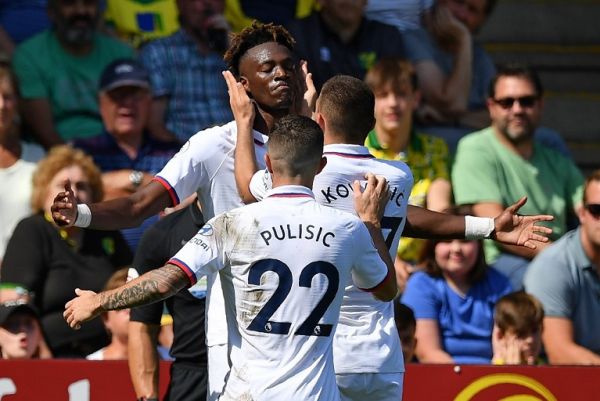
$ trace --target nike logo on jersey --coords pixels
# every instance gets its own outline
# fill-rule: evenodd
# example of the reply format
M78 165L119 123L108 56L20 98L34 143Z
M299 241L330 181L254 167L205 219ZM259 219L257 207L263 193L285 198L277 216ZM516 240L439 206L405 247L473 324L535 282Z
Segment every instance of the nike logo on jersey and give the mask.
M274 226L267 230L260 232L262 238L267 246L274 240L299 239L308 240L312 240L315 242L321 242L323 246L330 247L330 243L331 239L335 238L335 234L332 232L326 231L321 227L317 227L311 224L305 226L302 224L292 225L289 224L285 225Z

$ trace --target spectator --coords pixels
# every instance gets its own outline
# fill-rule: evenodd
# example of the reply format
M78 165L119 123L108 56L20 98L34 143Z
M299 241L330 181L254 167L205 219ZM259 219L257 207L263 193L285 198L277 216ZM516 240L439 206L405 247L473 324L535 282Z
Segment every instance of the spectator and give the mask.
M99 98L100 112L104 126L102 134L94 137L75 141L74 145L93 156L95 163L101 168L105 199L111 199L132 194L141 186L147 184L179 150L179 144L173 141L167 142L153 139L148 130L152 98L148 74L139 63L131 59L117 59L108 65L102 73L99 83ZM158 215L145 220L141 226L121 231L130 246L134 251L144 230L157 220Z
M368 0L366 10L366 17L370 19L394 26L401 31L408 31L421 28L423 24L421 20L424 13L434 5L435 0L405 0L401 1L393 0Z
M22 98L22 107L24 120L31 128L33 137L46 148L79 137L88 137L101 133L101 122L95 90L99 75L105 66L116 58L133 56L132 49L116 40L97 32L99 13L99 0L48 0L48 14L52 24L51 28L40 33L19 45L14 54L13 65L19 81Z
M416 332L416 356L421 363L490 363L492 356L491 336L493 325L493 306L498 299L512 290L508 279L494 269L486 266L481 241L451 240L453 241L429 241L425 250L423 263L425 271L417 271L409 278L401 301L413 310L417 319ZM458 208L448 212L455 214L462 214Z
M208 377L205 338L205 302L207 282L205 278L200 280L191 288L182 290L164 301L132 309L129 336L129 364L131 377L137 397L158 398L158 358L155 350L160 327L164 304L173 317L174 336L171 354L175 359L171 366L170 377L166 398L172 401L203 401L207 399L207 381ZM163 266L190 239L194 236L203 225L204 220L198 203L194 202L185 209L171 213L149 228L142 238L132 266L141 274Z
M375 95L375 128L369 134L365 143L371 153L379 159L394 160L402 160L410 166L414 179L414 183L409 200L410 204L436 211L442 211L450 206L451 190L449 179L449 157L447 145L442 139L416 131L413 125L413 113L420 102L420 92L417 88L415 69L408 62L391 59L378 61L367 73L365 80ZM411 271L420 258L425 241L402 236L395 264L404 271Z
M52 221L50 210L55 194L69 182L79 201L98 201L102 199L102 188L100 172L91 159L80 150L74 150L67 146L60 146L52 149L46 158L41 160L33 177L32 208L35 214L22 220L17 226L8 244L2 268L0 283L16 285L23 288L21 296L26 300L30 300L40 312L40 320L50 349L55 357L83 357L107 344L107 335L100 319L96 319L88 326L79 331L70 330L62 316L64 305L73 295L74 289L78 287L91 288L98 292L114 271L131 263L131 254L121 235L117 232L82 230L74 227L58 228ZM0 297L3 301L13 299L19 295L4 286L0 291Z
M300 0L282 1L260 0L225 0L225 10L224 14L232 28L233 31L239 32L245 28L251 26L255 19L264 23L272 23L280 25L285 25L295 18L303 18L309 15L313 10L318 0Z
M548 224L554 231L550 238L555 241L567 231L568 216L580 202L583 178L573 161L535 140L533 134L540 121L543 103L542 97L543 89L536 73L527 67L516 64L512 64L501 68L491 84L487 103L492 122L490 127L466 136L459 143L452 174L452 180L456 204L472 205L474 215L482 216L494 216L507 205L526 194L529 200L520 212L527 214L546 214L554 216L554 221ZM541 244L535 249L502 245L489 241L485 243L486 257L491 265L510 278L513 288L521 290L523 277L530 260L548 244Z
M366 19L364 15L366 0L351 1L341 0L320 0L321 7L320 11L312 13L309 17L293 21L289 25L289 30L296 41L295 51L298 57L307 61L317 90L321 88L324 82L335 75L343 74L363 79L367 70L373 66L378 59L385 58L398 58L404 56L403 40L398 30L391 26Z
M439 135L446 139L453 150L459 138L474 129L480 129L489 124L489 116L485 106L486 92L488 85L495 73L495 68L490 56L473 39L493 9L496 0L440 0L425 16L425 27L407 32L405 36L408 55L416 67L420 87L423 94L423 103L419 111L419 123L427 132Z
M109 28L114 30L117 35L123 40L129 43L136 48L151 40L170 35L179 28L177 8L174 0L146 0L142 1L134 0L106 0L106 10L104 16L106 24Z
M492 337L493 356L492 363L497 365L512 364L523 364L534 365L540 363L539 356L541 349L541 339L543 326L544 310L540 302L533 296L522 291L518 291L506 295L497 301L494 312L494 327Z
M538 298L544 306L545 311L543 339L544 347L550 363L555 364L589 364L600 365L600 299L599 295L600 279L600 170L596 170L586 179L583 194L583 205L578 210L578 216L581 224L579 228L569 232L534 259L525 277L525 287L527 291Z
M411 308L395 300L394 305L394 311L395 321L401 342L403 354L405 364L413 361L417 342L415 335L416 333L416 321L414 313Z
M47 5L47 0L22 0L18 1L0 1L0 51L10 60L14 51L14 47L35 34L49 27L50 23L46 9Z
M0 63L0 181L5 188L10 188L10 191L1 191L0 196L0 247L0 265L9 239L17 223L23 218L31 214L30 200L31 196L31 180L37 161L43 157L44 153L39 146L20 141L20 127L15 123L18 119L17 109L18 97L16 81L8 65Z
M151 42L142 48L140 56L141 62L149 72L154 92L153 110L151 116L151 131L155 138L172 140L176 139L183 143L198 131L229 121L231 117L226 86L220 73L227 68L223 60L223 54L228 45L227 31L228 27L223 15L224 0L177 0L181 28L171 36Z
M37 359L41 357L42 349L44 345L44 339L38 313L33 306L21 301L13 301L0 304L0 348L2 359Z
M128 359L128 336L130 309L122 309L120 310L106 311L101 316L104 325L111 339L108 345L86 356L87 360L103 360ZM117 288L126 283L128 268L123 268L113 273L103 288L103 292Z

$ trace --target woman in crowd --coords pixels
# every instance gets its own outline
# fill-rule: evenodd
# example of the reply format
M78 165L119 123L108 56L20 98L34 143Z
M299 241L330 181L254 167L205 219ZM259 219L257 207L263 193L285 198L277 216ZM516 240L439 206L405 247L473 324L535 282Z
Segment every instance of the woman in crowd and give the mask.
M37 163L44 155L43 149L39 146L21 141L20 137L17 106L18 105L17 86L14 76L7 63L0 62L0 181L5 191L0 192L0 244L0 263L2 259L7 243L17 223L23 218L31 214L30 202L31 194L31 179Z
M421 363L490 363L492 356L491 334L494 322L494 305L499 298L512 291L509 281L506 277L486 265L480 241L454 240L450 241L431 241L426 245L423 262L424 270L414 273L407 282L406 289L402 297L402 302L413 309L417 320L416 333L416 356ZM449 213L460 214L458 209L451 209Z
M68 146L59 146L52 149L46 158L41 161L33 177L32 208L35 214L22 220L17 226L8 244L2 267L0 300L8 300L18 298L30 300L40 312L42 327L53 355L57 357L84 357L108 343L108 337L100 318L76 331L71 330L62 317L65 303L73 297L75 288L87 288L97 291L101 289L113 272L131 263L132 254L118 231L107 231L83 230L76 227L62 228L55 226L49 212L55 194L64 189L65 183L70 183L78 202L91 203L100 201L103 195L100 171L89 156Z

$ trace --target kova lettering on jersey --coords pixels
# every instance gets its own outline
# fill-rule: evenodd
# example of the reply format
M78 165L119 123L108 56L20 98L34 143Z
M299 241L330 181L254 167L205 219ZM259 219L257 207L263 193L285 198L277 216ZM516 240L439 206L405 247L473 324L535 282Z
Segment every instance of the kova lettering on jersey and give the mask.
M344 184L338 184L334 186L329 186L324 189L321 189L321 192L328 204L334 202L340 198L347 198L353 193L353 189L350 183ZM398 187L394 187L390 189L391 194L389 202L395 202L396 206L401 206L405 196L404 192L399 192Z
M259 233L267 246L271 244L274 240L298 239L309 240L319 243L326 247L330 247L331 241L335 236L334 232L327 231L322 227L318 227L312 224L304 225L300 223L296 225L284 225L274 226Z

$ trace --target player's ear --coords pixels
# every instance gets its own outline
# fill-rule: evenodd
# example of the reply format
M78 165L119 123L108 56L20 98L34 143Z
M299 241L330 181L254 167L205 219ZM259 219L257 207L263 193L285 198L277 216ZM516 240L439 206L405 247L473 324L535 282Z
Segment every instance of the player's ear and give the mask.
M242 85L246 92L250 93L249 87L248 80L245 76L241 75L239 77L239 81Z
M321 113L317 111L314 114L314 119L320 127L322 131L325 131L326 127L326 123L322 113Z
M321 158L317 172L318 175L322 170L323 170L327 163L327 158L325 156L321 157Z
M273 171L270 158L268 153L267 152L264 156L265 163L268 171L269 171L269 173L273 174Z

